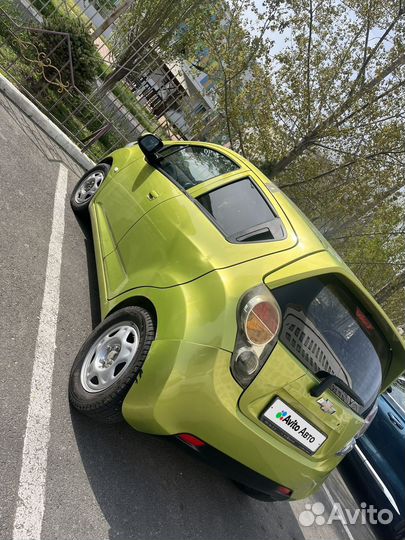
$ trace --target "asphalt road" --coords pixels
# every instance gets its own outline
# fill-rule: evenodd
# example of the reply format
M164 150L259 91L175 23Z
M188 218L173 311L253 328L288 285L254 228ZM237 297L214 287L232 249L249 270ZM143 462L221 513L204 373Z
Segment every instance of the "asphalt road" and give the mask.
M75 355L86 336L99 320L94 262L89 231L78 224L71 211L66 198L65 221L60 282L60 295L53 374L50 438L47 447L45 497L41 539L49 540L145 539L149 538L181 540L190 539L214 540L218 539L321 540L345 539L370 540L374 537L367 527L359 525L347 528L336 522L329 526L300 526L298 515L315 502L322 502L328 512L335 501L344 507L357 508L340 476L333 475L322 490L310 500L291 504L258 502L241 493L232 483L170 442L135 432L125 425L109 426L98 424L70 410L67 397L68 372ZM44 288L56 182L61 162L68 170L68 194L82 172L76 164L0 93L0 271L1 305L0 330L1 340L0 413L0 538L18 540L12 531L16 511L33 364Z

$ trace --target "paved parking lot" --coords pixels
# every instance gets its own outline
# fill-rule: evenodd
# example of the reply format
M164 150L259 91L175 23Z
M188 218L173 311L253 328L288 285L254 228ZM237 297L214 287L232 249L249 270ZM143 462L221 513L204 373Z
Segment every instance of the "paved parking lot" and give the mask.
M67 397L67 383L70 366L79 347L99 318L95 272L90 233L87 228L77 224L63 191L56 196L64 209L54 215L55 189L61 189L60 173L67 172L67 195L82 172L76 164L12 104L0 93L0 272L2 314L0 320L1 345L0 416L0 538L18 540L18 532L14 528L16 509L27 512L26 501L35 493L42 493L40 483L44 481L44 500L35 494L36 512L31 518L40 527L42 540L98 540L112 538L133 539L249 539L294 540L372 539L373 535L366 526L359 525L346 527L335 521L331 526L302 526L299 522L299 514L315 502L322 502L328 513L335 501L344 507L357 508L340 476L334 473L324 488L311 500L292 503L266 503L253 500L242 493L229 481L170 442L135 432L125 425L105 426L96 423L70 410ZM30 398L48 390L33 384L33 364L37 362L48 362L52 384L47 395L40 394L44 409L50 399L50 420L41 426L29 410ZM60 271L52 276L53 285L60 294L58 299L44 291L49 275L49 264L57 265L57 260L48 261L49 244L59 239L62 247ZM30 451L44 456L43 464L30 464L25 443L28 417L32 435L38 439ZM41 348L52 342L47 309L55 318L55 354L41 352ZM56 222L60 232L51 237Z

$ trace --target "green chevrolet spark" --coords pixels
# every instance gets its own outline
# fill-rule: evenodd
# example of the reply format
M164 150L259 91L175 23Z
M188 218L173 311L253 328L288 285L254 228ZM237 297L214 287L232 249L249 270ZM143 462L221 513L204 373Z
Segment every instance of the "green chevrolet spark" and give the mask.
M271 501L306 498L316 490L366 430L376 411L376 398L405 368L405 346L392 322L321 235L290 200L252 164L229 149L209 143L189 142L164 142L152 135L145 135L136 142L112 153L81 178L71 195L71 206L76 214L90 214L96 260L102 320L81 347L71 370L69 393L72 406L93 418L109 423L124 419L135 429L155 435L173 437L225 473L253 496Z

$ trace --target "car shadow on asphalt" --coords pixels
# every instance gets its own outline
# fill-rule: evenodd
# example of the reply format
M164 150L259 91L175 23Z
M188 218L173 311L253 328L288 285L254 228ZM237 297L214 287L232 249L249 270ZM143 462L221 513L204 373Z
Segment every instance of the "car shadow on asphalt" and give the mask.
M98 282L93 240L90 219L87 215L86 217L76 217L77 222L80 227L84 237L89 287L89 296L91 315L92 326L93 330L100 322L101 318Z
M304 539L288 503L267 503L254 500L243 493L229 480L207 465L190 455L168 438L151 436L135 431L126 424L103 425L71 410L72 423L80 455L92 490L110 528L109 539L142 539L152 537L166 540L201 539L283 539Z

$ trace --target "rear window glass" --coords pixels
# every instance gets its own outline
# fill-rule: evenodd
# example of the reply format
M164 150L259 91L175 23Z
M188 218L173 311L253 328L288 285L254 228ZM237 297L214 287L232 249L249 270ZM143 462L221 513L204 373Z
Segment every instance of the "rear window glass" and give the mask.
M203 146L180 146L174 145L166 148L159 152L159 168L171 178L179 184L185 189L190 188L200 183L221 175L235 171L240 168L237 164L219 152Z
M365 402L363 407L358 404L339 388L332 386L332 390L355 411L361 414L371 406L379 392L382 380L382 368L389 360L390 352L385 339L373 321L351 293L343 285L337 278L331 277L312 278L296 282L272 291L278 302L283 314L283 322L279 339L303 364L315 374L319 371L326 371L342 379Z
M217 225L228 239L240 242L251 242L284 239L285 233L281 221L263 195L251 180L247 178L221 187L198 197L197 200L212 217Z

